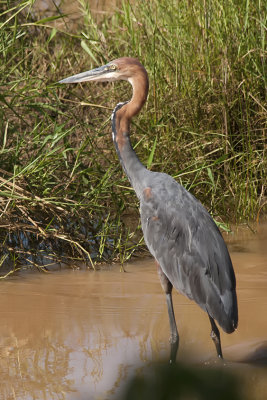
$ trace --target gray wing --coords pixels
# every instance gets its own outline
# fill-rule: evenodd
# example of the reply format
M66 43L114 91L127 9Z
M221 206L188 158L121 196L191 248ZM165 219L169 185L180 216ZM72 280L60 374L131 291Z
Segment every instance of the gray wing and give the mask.
M230 257L225 243L215 223L207 211L199 201L169 176L165 174L155 173L149 184L149 187L145 188L141 197L140 207L142 227L146 243L151 253L159 263L163 271L175 288L197 303L214 318L215 318L226 332L231 332L236 328L238 319L235 286L236 286L235 277Z

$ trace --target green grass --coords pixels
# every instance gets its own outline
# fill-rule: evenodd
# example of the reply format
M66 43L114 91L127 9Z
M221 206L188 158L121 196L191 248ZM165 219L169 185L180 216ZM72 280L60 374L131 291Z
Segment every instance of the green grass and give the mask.
M83 19L74 33L65 25L60 30L55 22L64 16L57 13L54 17L38 20L31 8L32 1L4 2L0 16L0 179L0 227L1 265L10 269L32 265L41 268L57 261L78 263L82 260L95 267L98 262L117 260L123 263L137 250L144 249L138 218L138 206L136 197L121 169L111 141L110 113L117 102L129 99L132 91L127 83L58 86L57 81L67 76L95 67L120 56L136 56L146 66L150 79L150 91L148 101L140 115L133 121L132 140L136 151L145 165L150 169L169 173L203 202L219 224L247 222L261 218L266 211L266 199L264 195L266 180L265 138L266 134L266 3L262 1L212 0L193 2L187 0L123 3L119 11L96 22L84 0L80 0Z

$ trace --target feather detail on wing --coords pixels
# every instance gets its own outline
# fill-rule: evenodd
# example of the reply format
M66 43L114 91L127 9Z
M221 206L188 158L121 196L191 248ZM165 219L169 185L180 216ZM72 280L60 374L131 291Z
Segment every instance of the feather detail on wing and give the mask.
M189 298L193 300L212 317L216 319L223 329L227 332L232 332L237 326L237 304L235 288L235 277L230 257L224 241L215 223L207 211L198 200L171 178L164 174L156 174L150 186L144 189L140 206L142 226L146 243L149 249L174 287Z

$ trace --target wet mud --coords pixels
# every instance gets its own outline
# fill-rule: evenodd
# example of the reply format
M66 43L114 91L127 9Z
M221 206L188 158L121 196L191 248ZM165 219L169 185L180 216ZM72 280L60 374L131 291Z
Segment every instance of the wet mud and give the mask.
M0 399L51 399L83 400L88 399L117 399L126 381L134 372L160 359L169 360L169 331L167 309L153 260L148 259L125 265L126 273L121 273L119 266L108 267L103 271L70 271L25 275L2 281L0 287ZM257 236L247 232L226 237L236 273L239 310L239 329L231 335L221 333L222 345L225 358L223 367L240 377L249 399L262 400L267 398L267 230L263 228ZM175 291L173 299L180 339L178 359L190 365L218 365L215 349L210 337L210 325L206 314L192 302Z

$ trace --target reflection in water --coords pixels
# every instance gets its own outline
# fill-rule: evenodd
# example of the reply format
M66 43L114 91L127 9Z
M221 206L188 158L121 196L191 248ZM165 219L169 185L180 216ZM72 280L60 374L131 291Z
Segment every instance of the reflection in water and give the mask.
M75 271L21 277L0 282L0 399L65 399L76 400L116 398L125 382L135 371L161 358L168 359L169 347L169 328L165 297L161 290L153 260L148 259L126 266L127 273L119 273L119 266L99 272ZM229 246L236 271L240 318L239 329L233 335L222 334L222 343L228 368L237 373L248 382L247 389L251 391L251 399L266 399L267 383L267 295L266 236L261 236L244 238L240 241L234 237ZM196 364L216 364L214 347L209 338L209 322L205 314L196 305L177 293L174 293L174 304L180 336L179 360Z

